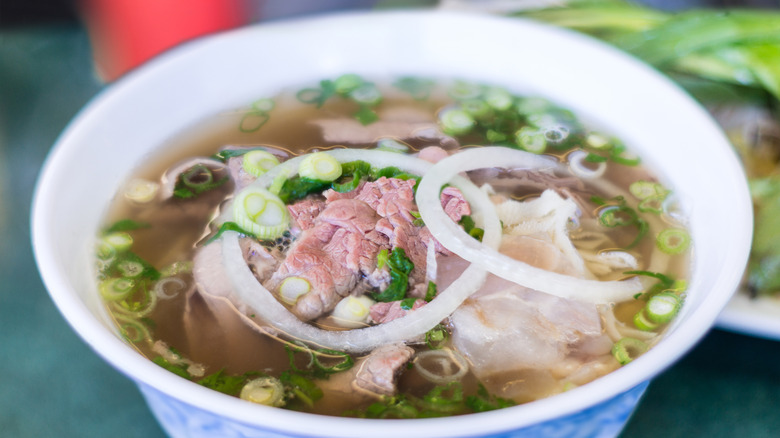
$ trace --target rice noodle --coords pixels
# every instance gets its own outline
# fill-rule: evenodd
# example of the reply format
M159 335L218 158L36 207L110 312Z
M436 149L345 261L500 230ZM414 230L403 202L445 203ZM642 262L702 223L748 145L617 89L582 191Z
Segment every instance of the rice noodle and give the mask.
M225 232L220 241L212 244L222 244L223 265L232 284L235 295L263 321L293 337L328 348L357 353L368 351L385 344L405 341L419 337L455 311L459 305L482 285L487 273L482 267L472 264L445 290L440 292L430 303L400 318L380 325L344 331L333 331L320 329L300 320L281 304L256 278L244 260L237 232ZM390 152L371 150L338 149L327 152L341 162L364 160L377 167L395 166L414 174L423 175L431 168L431 164L423 160ZM494 248L499 247L501 230L493 206L487 195L466 179L460 177L453 179L476 213L494 216L494 221L489 225L485 225L485 241ZM253 187L268 187L281 172L289 176L295 175L302 156L287 161L275 167L252 183ZM437 195L436 203L442 205Z
M638 278L616 281L585 280L540 269L516 260L498 252L494 239L500 240L500 224L495 209L480 207L486 227L482 244L471 237L447 216L438 200L439 191L444 184L451 183L459 188L459 178L454 178L458 173L470 170L493 167L534 169L554 168L559 164L545 157L503 147L481 147L460 152L442 160L433 166L421 181L417 194L418 207L422 218L433 236L446 248L472 263L500 277L526 287L560 297L598 304L625 301L642 290L642 285ZM488 233L488 227L492 230L499 229L498 237Z

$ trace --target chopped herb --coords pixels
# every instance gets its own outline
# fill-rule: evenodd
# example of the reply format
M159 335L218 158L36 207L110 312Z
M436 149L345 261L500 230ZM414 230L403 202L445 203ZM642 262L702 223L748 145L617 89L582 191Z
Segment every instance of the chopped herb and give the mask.
M322 80L320 83L320 88L308 88L300 90L296 95L296 97L300 102L308 104L315 104L318 109L332 96L337 92L335 83L330 80Z
M144 222L140 222L129 219L123 219L116 222L109 227L105 230L105 234L109 234L117 232L123 232L135 230L139 229L150 228L151 224Z
M474 221L472 217L468 215L463 215L459 223L463 228L466 233L478 240L481 241L484 235L484 229L476 227Z
M412 261L406 256L405 251L401 248L395 248L389 255L386 261L383 261L383 267L386 262L390 270L390 282L387 288L381 292L373 294L373 299L382 302L389 302L401 300L405 297L408 287L408 276L414 267Z
M377 121L379 117L375 111L371 107L367 106L361 106L360 110L356 112L353 116L363 125L368 125Z
M314 180L298 176L285 180L278 195L281 200L286 204L289 204L305 197L310 194L320 192L330 187L332 182L328 181Z
M152 361L159 366L179 376L189 380L191 376L187 370L189 365L185 364L180 364L176 365L171 363L161 356L158 356L152 359Z
M465 401L465 403L470 409L476 413L489 411L509 407L516 405L516 403L512 400L494 396L488 393L487 389L480 382L477 395L468 396Z
M429 302L434 299L437 294L437 288L436 284L432 281L429 281L428 284L426 293L425 298L424 298L426 302Z
M400 305L401 309L406 310L412 310L414 305L418 298L414 297L410 297L402 300L401 299Z
M245 383L251 379L257 377L264 375L258 372L251 372L236 376L232 376L225 373L223 368L220 370L197 381L197 383L203 386L228 395L234 396L238 396Z
M222 234L226 231L234 231L244 235L251 236L253 234L243 229L237 224L235 222L225 221L220 227L214 236L213 236L207 240L206 245L213 242L220 238Z
M351 161L353 162L342 163L342 174L338 181L341 181L341 183L334 182L332 186L334 190L340 193L345 193L356 189L359 185L362 179L369 175L372 166L367 162L361 160Z
M222 179L214 180L214 175L212 171L202 164L198 164L179 175L178 179L174 188L174 197L182 199L188 199L196 197L202 193L219 187L229 180L229 176L225 175Z
M259 148L251 148L229 149L225 149L209 157L218 161L227 162L231 158L242 156L252 151L259 150L266 150L260 146Z
M280 379L286 390L294 400L298 401L310 407L317 401L323 397L323 392L312 379L294 371L285 371L280 375ZM288 406L294 410L295 404Z
M426 344L429 348L434 350L442 348L442 347L449 337L449 333L446 328L441 324L437 324L434 328L427 332L425 336L425 340Z

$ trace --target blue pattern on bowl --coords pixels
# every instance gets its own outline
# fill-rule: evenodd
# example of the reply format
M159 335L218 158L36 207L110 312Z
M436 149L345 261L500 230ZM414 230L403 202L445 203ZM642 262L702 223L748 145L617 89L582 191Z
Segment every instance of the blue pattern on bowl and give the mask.
M278 432L258 426L243 423L208 412L171 397L139 382L139 387L157 420L171 437L205 438L209 437L232 438L310 438L314 435L296 435ZM623 428L650 382L646 381L627 391L592 407L561 418L557 418L535 425L516 430L490 435L485 435L479 438L536 438L540 437L585 438L604 438L617 436Z

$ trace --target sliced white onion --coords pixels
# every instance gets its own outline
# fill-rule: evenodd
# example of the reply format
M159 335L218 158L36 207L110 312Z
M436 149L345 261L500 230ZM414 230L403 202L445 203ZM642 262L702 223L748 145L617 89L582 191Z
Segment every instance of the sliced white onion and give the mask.
M494 207L478 206L484 214L485 232L482 244L469 236L446 215L438 199L440 189L447 182L459 187L468 199L467 189L459 186L456 174L469 170L494 167L536 169L556 167L557 163L547 158L522 151L500 147L481 147L460 152L442 160L433 166L421 181L417 194L417 202L421 216L435 239L452 252L500 277L526 287L560 297L594 303L620 302L631 298L643 288L638 278L616 281L585 280L540 269L511 258L496 251L501 237L500 223Z
M428 331L453 312L467 298L483 284L486 274L484 269L472 264L446 290L442 291L430 303L403 317L380 325L344 331L323 330L301 321L287 309L256 279L243 258L237 233L225 232L221 238L223 265L231 281L235 294L242 303L252 309L257 317L290 336L328 348L355 353L368 351L382 345L414 339ZM341 162L364 160L376 167L394 166L417 175L425 175L432 165L424 160L391 152L371 150L335 149L326 152ZM463 177L455 178L464 196L470 203L475 213L495 214L492 204L486 194ZM265 188L282 172L290 176L295 175L304 156L299 156L274 167L255 181L251 186ZM491 227L485 227L485 238L497 248L500 241L500 224L496 217ZM441 206L437 191L434 202Z
M588 154L582 150L576 150L567 156L571 173L580 178L585 179L593 179L601 177L606 172L606 163L602 162L596 163L596 168L592 169L585 164L584 161Z
M426 280L431 281L435 283L437 279L437 274L438 268L435 245L435 241L433 239L429 239L427 243L426 264Z
M414 363L414 367L417 372L427 380L438 385L443 385L451 382L460 380L469 371L469 365L467 360L457 351L448 348L439 350L429 350L418 353L415 358ZM442 369L438 372L429 369L431 365ZM454 371L453 366L456 368Z
M241 253L237 232L225 232L222 238L224 267L231 281L236 296L262 320L292 337L314 343L326 348L355 353L368 351L385 344L413 339L428 331L449 315L467 298L483 284L486 275L485 270L473 264L466 269L460 277L428 304L405 316L384 324L358 329L339 331L322 330L300 320L287 309L264 287L257 280L244 260Z
M159 298L164 299L172 299L182 291L186 287L186 283L181 279L174 277L169 277L158 280L154 286L154 292ZM170 293L165 290L167 289L173 289Z

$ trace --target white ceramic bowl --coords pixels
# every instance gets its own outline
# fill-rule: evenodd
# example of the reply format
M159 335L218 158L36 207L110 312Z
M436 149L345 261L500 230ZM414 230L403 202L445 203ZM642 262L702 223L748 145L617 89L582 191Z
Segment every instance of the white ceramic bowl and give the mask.
M173 436L441 437L482 436L616 436L632 411L650 379L679 358L707 332L737 285L747 257L751 234L751 206L742 169L722 134L703 109L662 76L624 54L582 36L522 20L438 12L397 12L391 13L336 15L246 28L187 44L157 59L105 90L77 116L59 139L45 165L34 200L33 235L35 255L46 286L64 317L98 354L138 384L162 426ZM516 92L541 94L614 132L658 170L687 204L695 250L689 294L682 312L661 343L634 362L598 380L554 397L499 411L442 419L408 420L363 420L312 415L255 405L205 389L168 372L141 357L119 337L103 309L92 275L92 242L109 203L128 172L158 146L188 126L219 111L241 107L286 87L334 77L347 71L368 77L408 75L466 79L502 85Z

